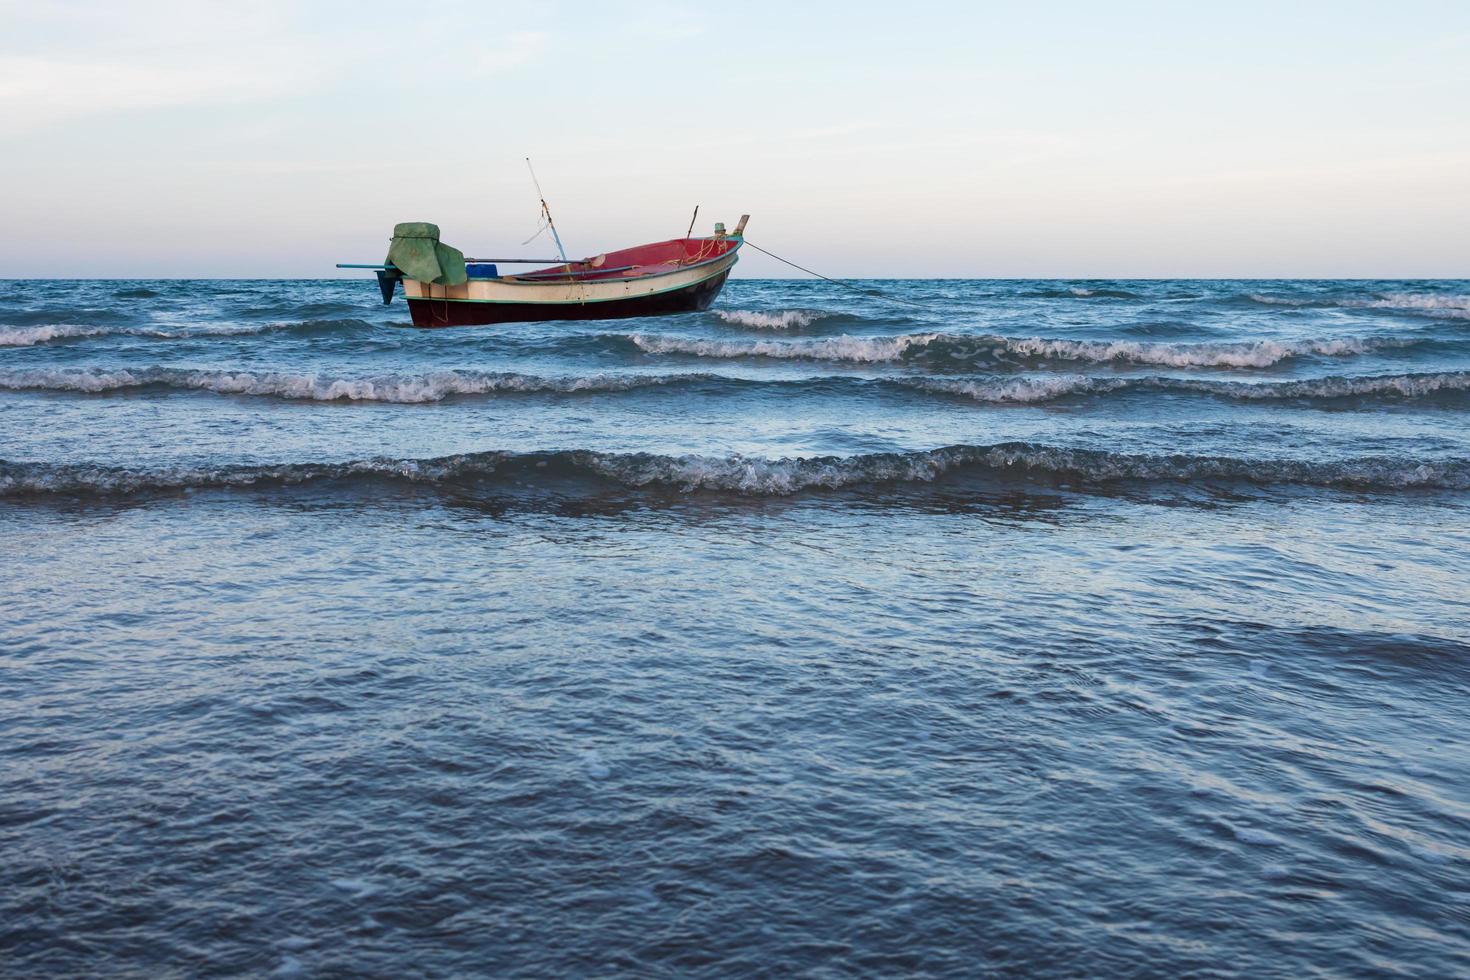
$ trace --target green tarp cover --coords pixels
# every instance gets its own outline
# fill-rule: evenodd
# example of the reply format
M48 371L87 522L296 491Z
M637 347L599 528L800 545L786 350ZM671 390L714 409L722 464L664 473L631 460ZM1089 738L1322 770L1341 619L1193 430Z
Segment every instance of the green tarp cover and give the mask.
M411 279L442 285L458 285L467 281L464 257L461 251L439 242L439 226L426 222L408 222L396 224L386 262L394 266Z

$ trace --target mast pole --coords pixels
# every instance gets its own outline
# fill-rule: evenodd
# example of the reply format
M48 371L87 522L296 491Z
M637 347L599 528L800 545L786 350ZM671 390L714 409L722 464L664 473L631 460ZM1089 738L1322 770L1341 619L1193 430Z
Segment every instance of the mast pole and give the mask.
M537 179L528 156L526 161L539 199L543 214L546 220L561 259L564 264L569 264L566 254L553 221L552 216Z

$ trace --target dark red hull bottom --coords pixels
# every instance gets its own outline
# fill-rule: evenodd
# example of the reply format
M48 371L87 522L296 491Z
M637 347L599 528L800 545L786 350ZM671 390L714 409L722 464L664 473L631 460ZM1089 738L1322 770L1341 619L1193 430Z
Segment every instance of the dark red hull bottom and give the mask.
M682 289L648 296L584 304L484 303L427 299L407 299L414 327L428 328L558 320L594 320L649 316L705 310L709 307L722 289L729 271Z

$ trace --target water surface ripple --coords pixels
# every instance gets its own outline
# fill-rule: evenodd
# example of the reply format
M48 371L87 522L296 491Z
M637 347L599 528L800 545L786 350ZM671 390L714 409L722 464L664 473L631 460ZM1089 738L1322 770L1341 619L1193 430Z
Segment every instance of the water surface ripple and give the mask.
M732 281L715 310L661 319L416 331L364 281L9 282L0 326L0 975L602 976L855 975L1467 975L1470 964L1470 281L925 281L863 283L903 305L820 282Z

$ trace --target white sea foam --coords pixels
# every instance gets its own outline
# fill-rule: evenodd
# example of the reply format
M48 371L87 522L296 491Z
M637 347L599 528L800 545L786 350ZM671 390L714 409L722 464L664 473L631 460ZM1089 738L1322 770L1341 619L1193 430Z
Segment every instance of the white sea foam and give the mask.
M1391 292L1371 300L1351 301L1343 305L1366 308L1414 311L1432 316L1459 319L1470 319L1470 295L1420 294L1400 292Z
M468 479L508 479L518 484L559 475L596 475L630 487L667 486L687 491L714 490L761 496L900 482L927 482L954 471L1099 483L1118 481L1241 481L1266 485L1340 486L1385 489L1427 488L1470 489L1470 459L1426 461L1383 457L1326 462L1303 460L1136 454L1009 443L989 446L953 446L928 451L841 457L775 458L617 454L578 450L525 454L487 452L429 459L376 458L345 462L144 470L86 464L0 463L0 493L131 493L139 491L289 485L325 480L385 478L432 484Z
M23 327L10 327L0 326L0 346L27 346L59 339L81 338L102 335L110 332L107 328L72 324L50 324L46 325Z
M1322 301L1303 298L1271 296L1266 294L1252 293L1248 295L1250 299L1256 302L1269 305L1278 305L1296 307L1312 305Z
M1319 340L1183 344L1152 343L1133 341L1083 341L937 333L873 337L847 335L813 340L715 340L673 335L636 333L629 338L639 349L651 354L681 354L712 358L752 357L840 361L864 363L892 362L922 353L968 362L1029 358L1099 363L1126 362L1176 367L1217 367L1264 368L1293 357L1308 355L1343 356L1365 353L1387 342L1355 338Z
M319 401L369 401L403 403L437 402L451 396L527 392L578 392L619 391L665 384L672 380L669 376L601 375L548 378L512 373L487 373L444 371L420 375L389 375L365 378L335 378L330 376L276 372L189 370L157 367L137 369L47 368L0 370L0 390L57 390L96 393L152 386L198 390L235 395L256 395Z
M1376 309L1409 311L1442 318L1470 319L1470 295L1397 292L1387 292L1371 298L1291 297L1254 293L1248 294L1250 299L1263 304L1293 307L1317 306L1350 309Z
M845 361L858 362L884 362L897 360L908 350L924 347L945 335L939 334L923 334L886 337L861 337L845 335L839 337L806 341L758 340L710 340L670 335L636 333L628 338L644 352L658 354L683 354L714 358L764 357L772 358Z
M241 336L272 332L345 330L368 325L358 320L255 323L197 323L174 326L107 326L72 324L51 324L21 327L0 325L0 346L26 346L53 341L103 336L123 336L171 340L184 340L193 338Z
M1444 372L1400 375L1341 377L1266 383L1214 382L1189 379L1154 379L1153 383L1160 388L1172 387L1182 390L1196 390L1244 399L1337 398L1371 395L1395 395L1408 398L1421 397L1439 392L1470 390L1470 372Z
M628 485L670 484L689 489L717 489L757 495L784 495L811 489L894 482L928 482L957 469L976 469L1002 474L1058 476L1093 481L1134 480L1232 480L1325 486L1359 485L1400 488L1420 486L1460 488L1470 483L1465 462L1414 463L1388 459L1355 460L1329 464L1290 460L1247 460L1222 457L1192 457L1121 454L1095 450L1076 450L1013 443L986 447L957 446L923 452L845 457L790 458L625 456L593 453L578 458L581 465Z
M1050 401L1073 394L1107 391L1127 386L1128 382L1122 379L1099 379L1078 375L1057 375L1044 377L1027 377L999 379L920 378L899 380L898 384L919 390L964 396L981 402L1025 404Z
M386 402L405 404L437 402L450 397L522 393L618 392L692 383L735 385L832 384L866 383L843 377L761 382L709 373L660 374L602 374L582 376L548 377L521 374L453 371L347 379L307 373L198 370L152 367L131 369L79 368L32 368L0 369L0 390L51 390L101 394L153 386L164 388L304 400ZM1324 378L1277 382L1250 382L1168 377L1113 378L1071 374L1000 377L900 377L883 379L876 383L995 404L1038 404L1075 395L1101 395L1116 392L1189 392L1241 400L1322 399L1374 396L1417 398L1441 392L1470 391L1470 371L1415 374Z
M1190 392L1242 400L1329 399L1382 395L1407 398L1423 397L1440 392L1470 391L1470 372L1456 372L1324 378L1279 382L1243 382L1188 378L1149 377L1137 378L1106 378L1065 374L1008 378L895 378L892 383L917 390L956 395L993 403L1039 403L1075 395L1121 392Z
M714 310L715 315L727 323L737 326L762 330L788 330L808 326L830 315L822 311L794 309L778 311L770 313L746 310Z
M1211 367L1264 368L1293 357L1308 355L1341 356L1366 353L1371 347L1369 342L1356 338L1278 342L1269 340L1233 343L1165 344L1130 341L1097 342L1041 339L1037 338L1017 339L1007 338L1005 342L1009 350L1020 354L1060 360L1077 360L1101 363L1119 361L1177 367Z

